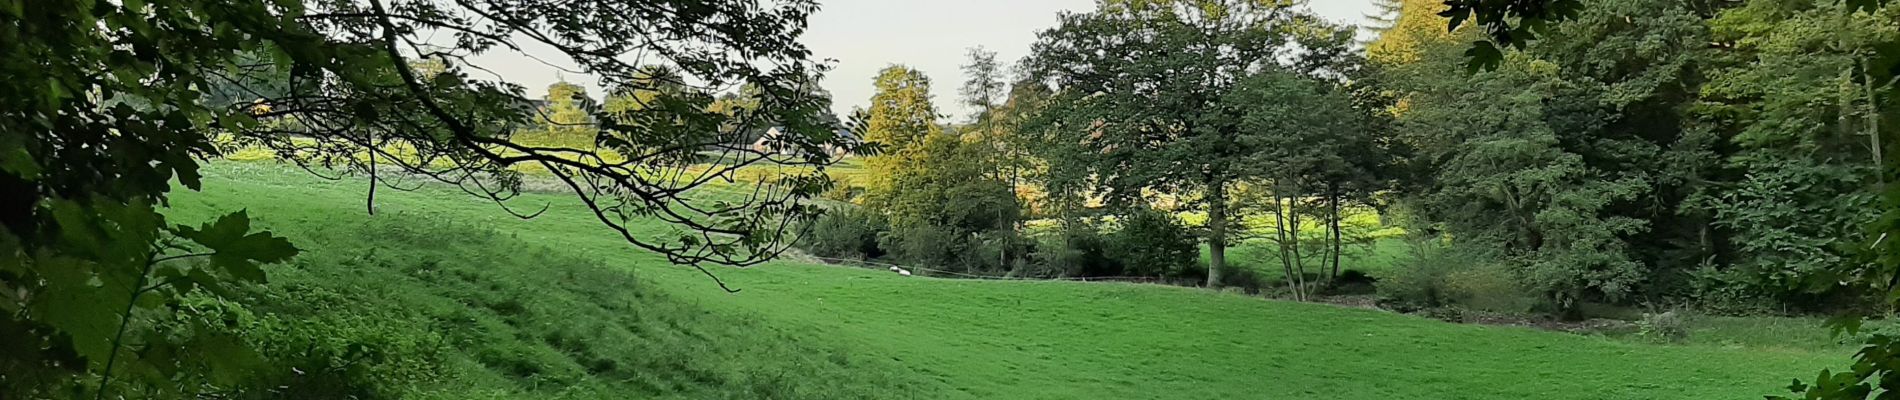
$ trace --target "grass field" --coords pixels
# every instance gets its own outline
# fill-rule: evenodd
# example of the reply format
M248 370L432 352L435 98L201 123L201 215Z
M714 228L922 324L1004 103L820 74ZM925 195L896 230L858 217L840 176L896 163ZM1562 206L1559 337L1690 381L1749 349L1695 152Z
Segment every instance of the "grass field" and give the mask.
M716 270L741 293L726 294L701 275L630 248L564 196L531 194L518 200L522 206L548 204L552 210L537 220L514 220L490 204L447 189L378 193L377 216L364 215L364 182L321 180L268 164L228 163L210 167L204 193L177 193L173 222L195 222L221 211L247 208L260 224L277 229L308 251L291 265L272 268L273 290L302 286L347 292L361 307L416 321L409 328L459 339L444 362L457 381L436 390L439 397L610 398L796 398L1059 399L1134 398L1525 399L1733 399L1780 392L1792 377L1810 377L1822 367L1844 364L1851 349L1833 346L1778 346L1758 335L1669 346L1503 327L1458 325L1377 311L1275 301L1175 287L1097 283L972 281L900 277L886 272L781 262L743 270ZM1819 333L1796 326L1787 335ZM640 234L659 234L663 228L649 225Z

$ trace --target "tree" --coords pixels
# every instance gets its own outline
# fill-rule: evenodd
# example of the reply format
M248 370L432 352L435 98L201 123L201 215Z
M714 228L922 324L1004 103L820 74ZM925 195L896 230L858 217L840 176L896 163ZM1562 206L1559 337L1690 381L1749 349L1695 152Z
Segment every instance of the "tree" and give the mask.
M1442 1L1428 0L1402 0L1393 16L1390 27L1380 30L1378 36L1368 43L1365 50L1367 58L1373 61L1389 64L1397 64L1417 62L1422 55L1422 46L1430 43L1449 39L1452 35L1446 30L1444 19L1438 15L1446 8Z
M1709 38L1697 12L1675 1L1605 0L1591 2L1571 23L1550 29L1558 34L1513 53L1489 73L1457 72L1463 41L1481 33L1458 31L1443 39L1418 42L1416 60L1386 57L1383 82L1399 90L1398 126L1417 153L1412 162L1422 175L1414 180L1415 205L1465 245L1480 247L1516 267L1520 279L1545 295L1559 312L1572 313L1577 302L1686 291L1693 269L1720 258L1722 232L1708 229L1712 215L1693 204L1721 188L1721 137L1690 114L1698 103Z
M572 141L591 142L598 130L593 117L596 106L584 87L573 83L563 81L550 84L543 99L543 104L539 110L539 125L544 132L558 143ZM575 148L591 149L591 146L575 146Z
M1361 15L1368 23L1363 28L1375 34L1387 31L1396 27L1401 16L1401 12L1405 4L1405 0L1376 0L1371 3L1377 11Z
M1013 228L1018 217L1018 207L1007 184L997 172L992 155L994 149L978 135L964 137L947 133L936 122L937 115L930 99L930 81L918 71L894 65L880 73L867 117L865 139L877 143L883 151L865 161L876 180L865 190L864 206L888 216L893 230L886 244L899 256L918 262L943 267L962 267L972 263L958 261L974 251L976 235ZM1008 258L1013 255L1006 252L998 257Z
M999 101L1005 94L1007 87L1001 67L996 60L996 52L980 47L970 48L967 55L969 63L962 66L966 79L961 90L965 104L973 107L973 119L977 124L984 125L986 130L993 129L988 127Z
M685 82L676 69L664 66L651 65L642 67L637 76L638 84L611 88L600 105L602 113L613 117L617 120L629 119L638 115L640 111L665 106L668 99L704 94Z
M1273 234L1266 238L1277 246L1276 254L1296 300L1304 300L1319 287L1307 281L1309 267L1325 281L1335 276L1346 239L1341 227L1341 203L1349 200L1349 191L1369 195L1378 188L1372 175L1382 161L1377 154L1385 152L1373 139L1367 121L1369 115L1359 110L1348 94L1329 83L1286 71L1268 70L1247 79L1221 101L1225 109L1234 111L1244 148L1259 149L1240 163L1261 193L1249 193L1267 198L1253 203L1273 219ZM1324 230L1320 239L1304 230L1308 223L1316 223ZM1318 216L1319 221L1305 221L1306 216Z
M1093 13L1063 15L1059 27L1040 33L1029 62L1033 75L1054 85L1054 92L1028 128L1042 137L1042 158L1048 162L1047 184L1054 197L1084 192L1102 197L1109 206L1138 209L1150 202L1149 194L1162 193L1178 196L1209 213L1205 242L1210 252L1209 286L1218 286L1230 236L1232 185L1244 177L1238 161L1253 152L1240 139L1240 127L1215 105L1255 69L1267 67L1288 53L1288 25L1307 19L1280 5L1249 1L1149 1L1145 2L1105 2Z
M786 248L783 232L820 212L801 201L828 186L822 170L831 160L820 150L793 156L723 146L737 161L704 170L693 166L703 145L727 143L725 126L749 126L768 120L787 128L787 142L802 148L854 145L834 135L835 125L814 118L830 103L803 94L791 83L823 71L797 40L816 4L800 0L761 4L735 0L682 0L605 4L583 9L552 1L443 3L411 0L326 1L184 0L160 1L0 1L0 103L0 227L0 306L1 366L103 375L92 393L103 399L109 389L196 387L171 383L182 365L204 365L217 376L244 370L233 352L204 352L206 357L164 358L162 336L129 332L133 317L158 310L168 296L263 278L258 264L284 260L296 250L280 238L253 230L241 211L200 226L173 225L158 212L173 184L199 189L198 162L219 156L218 136L274 149L285 161L370 174L372 187L390 184L373 178L390 168L452 184L499 204L517 192L523 166L537 166L570 187L599 220L634 245L696 268L705 263L748 265L763 262ZM637 65L682 65L682 74L711 87L750 82L760 87L767 106L744 116L717 114L696 106L653 109L647 118L680 122L648 130L600 129L591 151L530 146L509 140L516 127L533 123L520 86L474 80L465 73L474 54L518 50L528 44L553 49L608 86L639 85ZM816 172L761 181L754 196L718 204L695 199L697 190L740 168L763 163L816 166ZM37 397L60 377L45 379L0 373L0 389L8 397ZM657 238L626 229L631 222L658 219L677 231ZM110 378L126 373L154 384L113 386ZM441 71L417 71L413 59L442 60Z
M1583 6L1584 0L1448 0L1444 2L1447 9L1437 15L1449 18L1448 30L1456 30L1467 21L1473 21L1488 40L1474 41L1470 49L1465 52L1470 69L1496 69L1504 59L1500 46L1522 49L1539 35L1546 35L1554 23L1575 18Z
M868 190L887 193L893 190L891 176L915 155L925 139L942 131L937 122L937 111L930 99L930 80L920 72L900 65L893 65L881 71L874 81L876 91L872 97L863 134L865 142L875 143L884 150L881 154L867 158L865 164L875 177Z
M1489 250L1495 257L1516 262L1518 274L1564 312L1570 312L1592 290L1624 295L1640 279L1639 266L1629 259L1623 237L1643 228L1641 221L1605 212L1610 203L1631 199L1643 190L1640 181L1589 166L1583 156L1567 149L1560 130L1549 123L1547 106L1542 100L1569 88L1550 63L1519 58L1493 72L1471 75L1450 71L1461 61L1448 41L1429 50L1425 61L1415 66L1423 75L1392 79L1417 85L1405 96L1407 107L1399 122L1400 136L1417 149L1412 164L1424 174L1409 184L1419 210L1465 245Z
M970 60L963 68L966 78L961 92L966 104L974 108L973 122L970 126L976 137L971 139L979 141L991 148L989 164L997 169L990 174L1007 183L1013 200L1018 205L1024 204L1020 192L1022 170L1026 165L1024 144L1008 104L1009 86L994 52L978 47L970 49L968 56Z

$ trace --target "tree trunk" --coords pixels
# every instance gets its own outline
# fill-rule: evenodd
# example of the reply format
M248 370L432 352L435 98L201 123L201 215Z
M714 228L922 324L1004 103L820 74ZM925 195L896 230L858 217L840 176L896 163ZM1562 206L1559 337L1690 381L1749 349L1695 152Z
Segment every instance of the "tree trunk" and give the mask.
M1274 192L1271 196L1274 217L1275 241L1275 251L1283 266L1283 277L1290 291L1295 295L1295 299L1298 300L1298 285L1297 276L1293 265L1298 261L1291 257L1292 252L1288 242L1288 225L1289 217L1286 213L1286 208L1282 207L1282 201L1278 194Z
M1227 222L1227 202L1224 182L1218 182L1210 186L1207 200L1209 204L1208 222L1209 232L1207 239L1209 251L1209 258L1207 286L1212 289L1218 289L1221 285L1221 270L1225 265L1225 245Z
M1866 129L1869 135L1872 156L1876 172L1877 180L1880 185L1879 189L1883 189L1886 184L1886 173L1883 160L1883 150L1879 130L1879 123L1881 118L1877 94L1877 84L1871 74L1869 63L1864 56L1858 59L1861 66L1867 104Z
M1289 196L1285 202L1286 206L1288 240L1286 242L1285 250L1291 254L1290 259L1292 260L1294 277L1294 296L1296 301L1306 301L1307 288L1305 259L1300 247L1302 222L1299 215L1297 203L1299 200L1297 196Z
M1340 197L1334 184L1329 184L1328 199L1330 204L1329 211L1329 217L1332 249L1331 258L1331 272L1327 279L1329 283L1336 281L1339 275L1343 236L1340 223L1341 217L1339 203Z

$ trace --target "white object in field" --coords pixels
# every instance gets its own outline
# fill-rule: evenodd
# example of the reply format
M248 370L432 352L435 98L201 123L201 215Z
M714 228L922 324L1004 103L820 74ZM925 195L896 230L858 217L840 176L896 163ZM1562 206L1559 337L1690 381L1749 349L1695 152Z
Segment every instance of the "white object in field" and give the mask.
M899 267L895 266L891 266L889 270L893 272L897 272L901 269Z
M898 273L903 276L911 276L912 274L911 272L907 270L900 269L899 268Z

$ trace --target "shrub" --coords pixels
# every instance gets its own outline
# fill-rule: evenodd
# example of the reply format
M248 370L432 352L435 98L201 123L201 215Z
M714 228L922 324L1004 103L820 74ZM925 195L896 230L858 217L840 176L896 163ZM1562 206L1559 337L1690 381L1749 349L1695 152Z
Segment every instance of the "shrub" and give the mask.
M808 252L821 257L867 259L882 256L885 252L879 244L879 236L889 230L888 224L882 216L870 211L854 208L828 212L813 222L802 244Z
M981 232L971 237L967 246L969 250L962 261L966 270L989 275L1015 274L1017 270L1026 268L1032 262L1031 257L1036 244L1013 230L993 230L986 232Z
M1261 289L1269 285L1266 279L1254 270L1230 263L1221 268L1221 284L1225 287L1239 288L1247 293L1254 294L1259 293ZM1205 274L1205 268L1191 268L1200 271ZM1201 277L1200 281L1205 283L1205 277Z
M961 237L948 229L928 224L911 224L905 226L895 227L880 239L880 245L900 261L917 265L941 268L953 268L958 266L963 250Z
M1669 311L1660 313L1645 313L1637 323L1639 336L1653 340L1667 342L1681 342L1687 340L1689 336L1687 320L1682 314L1676 311Z
M1445 280L1446 300L1473 310L1503 313L1523 313L1531 311L1540 301L1537 297L1530 294L1521 287L1510 270L1500 263L1480 263L1450 271Z
M1277 289L1264 275L1236 260L1232 260L1221 268L1222 280L1222 289L1231 288L1236 288L1250 294L1257 294ZM1165 277L1168 283L1183 286L1203 286L1207 280L1207 269L1205 265L1197 262L1193 267L1182 269Z
M1463 261L1445 247L1434 243L1414 243L1410 260L1387 277L1378 281L1375 286L1381 302L1401 310L1442 307L1451 304L1450 276Z
M1038 248L1034 257L1035 264L1026 276L1039 277L1083 276L1106 276L1119 275L1122 269L1121 265L1107 255L1107 240L1093 226L1079 225L1064 227L1059 234L1038 243Z
M1764 296L1763 292L1753 289L1758 285L1750 274L1737 272L1733 270L1720 270L1708 265L1692 272L1691 286L1696 309L1709 313L1721 315L1767 315L1779 308L1779 302L1770 296Z
M1123 264L1123 274L1138 276L1152 276L1156 277L1177 274L1194 267L1199 257L1197 240L1188 229L1171 215L1153 210L1140 210L1124 217L1119 230L1110 236L1109 256Z
M1456 306L1467 311L1516 314L1529 312L1544 304L1544 300L1525 289L1511 265L1472 249L1428 241L1414 243L1410 260L1390 274L1374 283L1382 304L1403 311Z
M1347 295L1370 294L1376 293L1376 279L1359 270L1348 269L1340 272L1340 275L1336 277L1323 289L1322 293L1332 295Z

